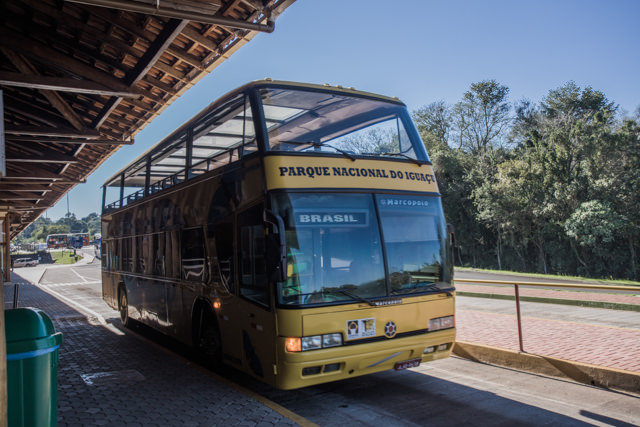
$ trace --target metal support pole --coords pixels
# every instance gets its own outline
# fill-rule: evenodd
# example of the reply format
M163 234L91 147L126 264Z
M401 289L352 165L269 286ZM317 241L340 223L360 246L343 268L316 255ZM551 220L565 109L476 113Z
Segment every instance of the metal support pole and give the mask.
M13 309L14 309L18 308L19 294L19 283L15 283L14 286L13 305Z
M520 352L524 352L523 345L522 330L521 317L520 302L519 291L519 286L516 284L514 284L515 294L516 307L517 315L518 339L519 341L519 350Z

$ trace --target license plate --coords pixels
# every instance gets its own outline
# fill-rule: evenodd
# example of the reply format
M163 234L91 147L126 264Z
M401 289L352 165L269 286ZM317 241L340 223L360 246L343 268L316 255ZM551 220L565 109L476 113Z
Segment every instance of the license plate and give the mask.
M403 370L419 366L422 360L421 358L418 358L414 359L398 362L395 365L394 369L397 370Z

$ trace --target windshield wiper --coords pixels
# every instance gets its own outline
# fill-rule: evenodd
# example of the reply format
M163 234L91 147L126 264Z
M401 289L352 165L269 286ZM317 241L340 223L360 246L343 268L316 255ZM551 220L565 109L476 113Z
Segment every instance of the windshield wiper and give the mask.
M280 143L285 143L304 146L304 145L308 145L309 147L320 148L325 147L330 148L342 154L348 158L352 161L356 161L356 158L346 151L333 146L329 144L325 144L317 142L310 142L288 141L283 141Z
M329 289L324 289L320 292L327 293L340 293L347 296L351 297L351 298L359 300L368 304L371 306L376 306L376 304L370 300L361 296L344 289L335 289L327 290Z
M405 158L409 160L415 164L421 167L424 163L419 160L400 152L381 152L377 153L359 153L363 155L376 156L396 156Z
M448 296L452 296L452 293L447 290L438 287L435 283L431 282L418 282L413 283L409 288L402 289L402 291L408 291L408 293L414 293L422 291L426 289L430 290L435 292L444 293Z

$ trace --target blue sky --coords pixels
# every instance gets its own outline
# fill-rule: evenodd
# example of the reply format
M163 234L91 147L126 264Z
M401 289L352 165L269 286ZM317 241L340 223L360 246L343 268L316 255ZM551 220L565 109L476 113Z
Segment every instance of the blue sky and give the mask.
M173 104L136 136L135 145L122 147L82 184L77 185L68 195L70 211L80 218L101 210L101 187L105 180L213 101L233 89L250 81L267 77L275 79L340 85L401 98L412 112L425 105L442 100L449 104L457 103L473 82L492 79L510 88L509 101L515 102L525 98L538 103L551 91L573 80L581 88L589 86L602 92L623 110L632 114L640 105L640 0L474 0L298 0L278 18L275 33L258 35ZM44 214L55 221L68 211L66 196Z

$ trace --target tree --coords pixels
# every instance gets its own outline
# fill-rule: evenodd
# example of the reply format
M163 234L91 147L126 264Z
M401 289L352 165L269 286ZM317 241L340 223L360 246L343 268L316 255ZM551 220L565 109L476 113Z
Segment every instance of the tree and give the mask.
M506 100L508 89L491 80L473 84L460 102L451 108L442 102L432 103L414 112L413 117L430 156L439 185L446 217L456 228L459 251L456 262L463 265L568 274L586 274L596 277L621 277L637 279L640 247L640 108L633 118L617 119L618 107L602 93L589 87L582 89L572 82L553 90L538 104L524 100L515 105L513 118Z
M564 229L569 237L587 251L592 252L602 260L596 264L587 264L574 244L572 248L584 269L584 273L589 275L590 265L601 270L596 273L613 273L602 267L606 265L611 266L612 257L616 255L612 251L612 243L616 242L620 231L624 227L626 219L613 210L609 203L596 200L591 200L580 205L564 223Z
M511 122L510 111L510 106L507 101L509 90L506 86L500 85L493 79L472 84L470 90L464 93L463 100L454 106L452 115L455 122L459 147L475 155L484 156L489 150L499 147L503 142L504 132Z
M425 144L428 153L439 150L448 145L450 132L453 124L451 108L443 101L439 101L430 104L418 110L413 112L412 117Z

